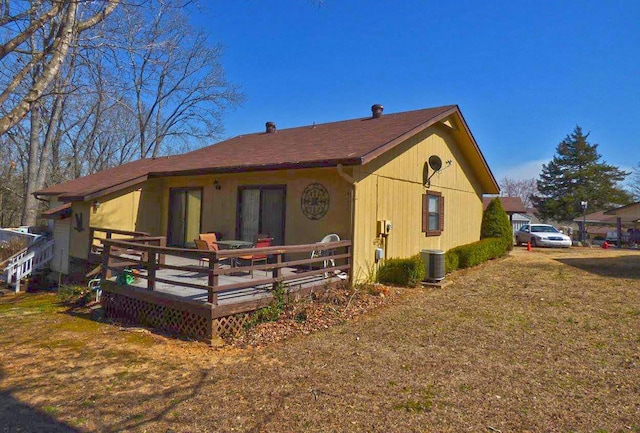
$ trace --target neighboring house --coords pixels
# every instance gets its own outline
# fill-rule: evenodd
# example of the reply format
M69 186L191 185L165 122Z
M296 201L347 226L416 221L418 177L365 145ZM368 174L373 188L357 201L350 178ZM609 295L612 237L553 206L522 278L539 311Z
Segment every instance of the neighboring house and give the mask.
M604 214L613 218L616 222L616 224L620 223L622 226L636 229L640 228L640 202L636 202L628 205L606 211Z
M586 231L591 238L598 237L604 238L608 232L640 227L640 203L634 203L618 208L605 211L594 212L583 216L576 217L573 221L578 224L580 230L582 230L583 221L586 225Z
M598 211L574 218L573 221L578 227L577 229L578 239L583 229L583 224L585 224L587 239L604 239L606 236L608 231L616 230L617 221L615 216L609 215L604 211Z
M424 249L447 249L479 240L484 194L498 194L499 188L458 107L453 105L400 113L382 115L382 106L372 106L373 115L365 118L279 130L269 121L265 132L243 135L181 155L139 160L38 191L36 197L50 200L50 210L43 215L53 220L56 249L54 264L63 273L86 268L92 241L90 227L146 232L154 236L166 236L168 246L189 247L200 232L216 232L228 239L252 240L257 233L269 233L278 245L313 244L331 232L353 242L353 277L363 279L374 265L376 248L384 248L386 257L408 257ZM393 226L387 234L385 221Z
M525 214L518 213L514 213L511 217L512 228L514 233L520 229L522 227L526 225L532 224L532 219L529 215Z
M530 223L531 219L525 215L526 209L520 197L496 197L499 198L504 209L507 214L512 225L513 232L517 231L524 225ZM489 204L495 197L483 197L483 210L486 210Z
M636 202L628 205L606 211L604 215L615 218L617 234L616 239L623 240L625 237L622 232L626 229L629 235L629 229L640 230L640 202ZM631 240L633 244L633 236ZM630 239L627 236L627 241Z

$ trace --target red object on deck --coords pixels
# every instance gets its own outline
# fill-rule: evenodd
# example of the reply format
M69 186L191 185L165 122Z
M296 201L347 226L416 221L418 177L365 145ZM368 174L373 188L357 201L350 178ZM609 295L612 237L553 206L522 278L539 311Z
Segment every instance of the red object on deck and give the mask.
M610 248L610 244L605 240L603 244L602 243L602 248L604 249L608 249Z
M532 251L531 244L530 242L527 242L527 251Z

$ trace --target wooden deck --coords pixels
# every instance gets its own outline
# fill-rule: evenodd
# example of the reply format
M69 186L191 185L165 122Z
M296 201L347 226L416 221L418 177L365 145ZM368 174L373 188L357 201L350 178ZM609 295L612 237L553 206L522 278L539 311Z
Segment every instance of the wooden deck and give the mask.
M109 317L130 319L144 324L210 342L218 335L228 332L236 332L250 320L250 313L269 304L273 298L273 290L282 285L293 297L302 296L336 283L350 280L351 264L351 241L228 250L201 250L166 247L166 239L162 237L141 236L133 232L130 239L103 239L101 253L103 304ZM128 269L137 277L131 284L125 284L118 277ZM267 261L238 263L242 257L268 257ZM233 267L222 263L234 263Z
M200 266L197 260L173 256L167 256L166 264L177 267L202 268L201 272L170 269L160 269L156 271L158 279L192 283L199 284L206 286L208 281L208 267ZM218 293L218 305L241 304L263 299L271 299L271 293L273 286L269 284L257 284L256 286L222 291ZM186 300L208 302L208 289L188 287L162 282L156 282L154 291L159 295L166 294ZM287 289L293 293L303 289L307 289L330 283L334 283L347 279L347 274L343 273L337 274L333 272L331 273L308 276L287 281ZM231 275L221 275L218 282L220 286L242 283L259 282L262 278L271 278L271 272L255 271L253 277L241 267ZM282 268L282 276L292 276L308 270L297 268ZM147 283L145 278L138 278L132 286L147 289ZM147 276L147 271L141 268L140 272L142 276ZM223 269L229 267L224 265Z

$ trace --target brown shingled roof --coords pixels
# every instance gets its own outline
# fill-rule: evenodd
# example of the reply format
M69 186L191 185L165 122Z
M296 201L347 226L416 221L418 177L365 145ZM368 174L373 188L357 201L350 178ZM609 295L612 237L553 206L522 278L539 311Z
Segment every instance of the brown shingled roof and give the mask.
M128 186L132 182L138 181L139 182L146 180L153 166L158 163L162 159L141 159L136 161L131 162L115 167L46 188L35 193L37 196L58 196L62 200L84 200L86 196L108 189Z
M41 217L45 219L61 219L70 216L72 203L66 203L59 206L50 209L42 213Z
M520 213L525 214L526 210L522 201L520 197L498 197L500 200L504 209L507 214ZM483 208L485 211L489 204L495 197L483 197Z
M36 195L59 195L62 201L87 200L93 195L124 188L143 181L149 177L223 172L269 170L273 169L335 166L339 164L350 165L361 165L366 163L410 137L456 112L467 127L456 105L440 107L384 115L375 119L371 117L279 130L273 134L264 132L238 136L185 154L154 159L143 159L38 191ZM497 192L497 184L472 136L471 141L479 157L478 161L488 172Z

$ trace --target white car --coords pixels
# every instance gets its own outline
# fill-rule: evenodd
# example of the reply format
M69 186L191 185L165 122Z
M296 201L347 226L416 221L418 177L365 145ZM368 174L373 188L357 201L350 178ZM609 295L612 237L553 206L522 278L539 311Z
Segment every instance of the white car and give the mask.
M532 247L563 247L567 248L571 246L572 242L570 237L562 233L553 226L545 224L532 224L523 226L515 233L516 243L518 245L525 244L530 241Z

